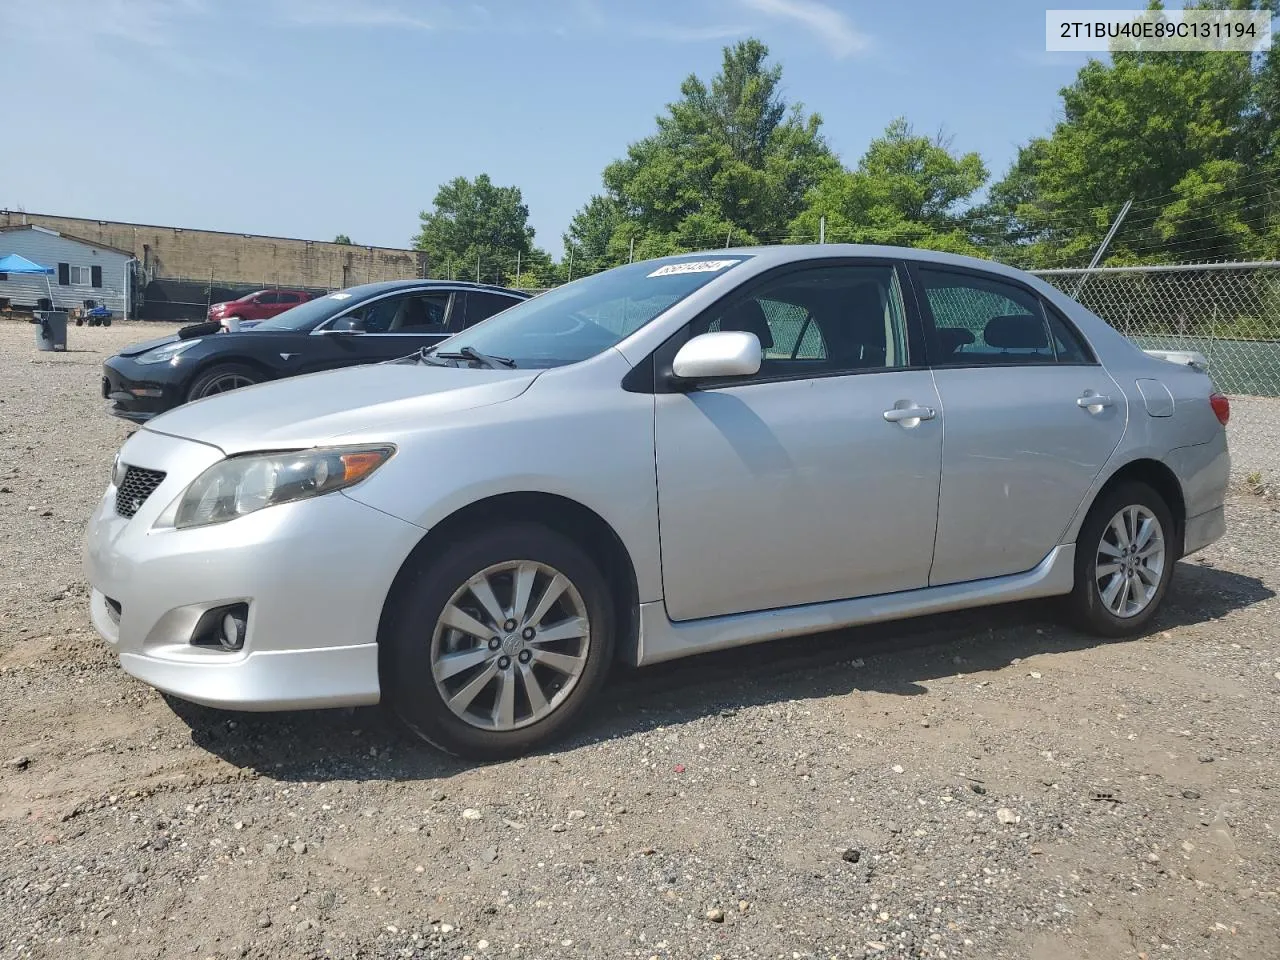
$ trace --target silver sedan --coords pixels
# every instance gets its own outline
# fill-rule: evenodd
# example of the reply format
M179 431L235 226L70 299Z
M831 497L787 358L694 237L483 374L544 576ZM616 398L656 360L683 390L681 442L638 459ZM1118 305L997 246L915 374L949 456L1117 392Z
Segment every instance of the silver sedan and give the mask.
M172 695L215 707L262 710L386 703L417 733L445 750L477 758L519 754L570 728L617 658L638 666L772 638L1055 594L1082 629L1110 637L1143 632L1165 598L1176 561L1222 536L1229 467L1225 428L1230 410L1195 355L1147 354L1062 293L1028 274L990 262L903 248L827 245L729 250L631 264L554 289L404 361L306 376L195 402L154 419L125 442L86 534L92 620L129 673Z

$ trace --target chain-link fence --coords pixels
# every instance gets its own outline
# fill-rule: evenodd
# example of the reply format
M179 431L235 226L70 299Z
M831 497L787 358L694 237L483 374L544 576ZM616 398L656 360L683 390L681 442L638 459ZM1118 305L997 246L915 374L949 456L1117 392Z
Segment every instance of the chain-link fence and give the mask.
M195 321L204 319L211 304L233 300L260 291L272 293L276 291L304 292L312 296L319 296L329 292L332 288L305 286L293 286L271 283L256 284L233 281L208 281L162 278L152 280L136 292L137 314L139 319L163 321Z
M1229 393L1260 396L1280 396L1280 261L1169 266L1109 267L1086 270L1066 269L1035 271L1036 275L1067 293L1145 349L1181 349L1198 351L1208 358L1216 386Z

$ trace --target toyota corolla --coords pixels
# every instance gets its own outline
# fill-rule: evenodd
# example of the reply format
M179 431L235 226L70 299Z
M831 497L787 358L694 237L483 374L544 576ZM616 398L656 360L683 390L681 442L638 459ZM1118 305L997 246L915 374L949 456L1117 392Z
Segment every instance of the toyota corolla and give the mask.
M816 631L1034 597L1060 596L1077 625L1100 636L1130 636L1147 629L1169 590L1176 562L1223 535L1229 409L1196 355L1148 354L1068 297L1031 275L990 262L905 248L826 245L715 251L622 266L525 301L405 362L308 375L193 402L152 419L123 445L86 537L92 620L128 672L168 694L215 707L267 710L387 703L413 730L438 747L475 758L519 754L571 728L616 658L638 665Z

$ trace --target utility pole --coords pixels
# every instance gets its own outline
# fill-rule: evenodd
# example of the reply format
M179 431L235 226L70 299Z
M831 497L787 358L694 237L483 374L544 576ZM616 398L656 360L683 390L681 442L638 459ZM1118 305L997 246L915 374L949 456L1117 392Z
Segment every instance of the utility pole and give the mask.
M819 244L825 244L826 240L826 219L824 214L820 217L820 221Z
M632 263L634 260L634 236L630 238L629 251L628 263Z
M478 250L477 255L476 282L477 284L481 282L481 255Z
M516 278L516 281L518 284L521 271L521 251L517 249L517 255L516 270L515 274Z
M1094 255L1089 265L1072 295L1073 299L1078 299L1093 271L1101 261L1107 248L1114 237L1134 201L1130 199L1126 201Z
M731 244L732 230L731 227L727 233L725 249L729 249Z

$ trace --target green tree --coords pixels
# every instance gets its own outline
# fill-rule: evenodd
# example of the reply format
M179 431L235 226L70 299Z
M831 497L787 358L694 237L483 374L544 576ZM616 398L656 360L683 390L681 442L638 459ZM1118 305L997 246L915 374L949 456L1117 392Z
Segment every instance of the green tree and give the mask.
M575 214L563 238L566 261L571 255L577 266L579 274L589 271L594 263L603 265L607 262L611 240L624 219L620 205L611 197L604 195L595 195Z
M337 234L332 242L336 244L342 244L351 245L352 241L350 237L344 233Z
M806 193L839 165L820 134L821 119L798 104L788 104L781 92L782 67L768 64L768 48L753 38L724 49L721 71L708 84L692 74L681 85L681 96L657 120L657 132L629 146L626 156L604 170L605 196L594 198L578 214L566 240L589 261L625 262L634 241L636 258L675 251L780 238L803 207Z
M1109 63L1091 59L1078 73L1074 82L1062 91L1063 117L1049 137L1036 139L1023 148L1009 173L991 189L991 198L983 212L989 239L1019 259L1041 265L1087 262L1126 199L1135 201L1134 210L1108 252L1109 261L1212 259L1239 255L1253 242L1244 215L1244 186L1251 162L1244 119L1256 90L1249 54L1212 52L1150 53L1115 50ZM1003 241L993 228L1002 222L1005 228ZM1214 2L1203 6L1248 6Z
M827 240L917 246L966 253L979 252L968 233L965 205L986 182L989 174L978 153L955 154L948 139L940 135L933 137L916 134L904 118L898 118L889 125L882 136L871 142L855 170L832 170L810 194L805 210L792 221L792 233L817 239L825 217Z
M514 269L517 254L526 259L533 250L534 229L528 224L529 211L518 186L496 186L485 173L472 180L458 177L441 186L433 200L433 209L420 213L421 229L413 241L414 248L427 252L429 269L432 276L462 279L480 279L485 282L500 282Z

